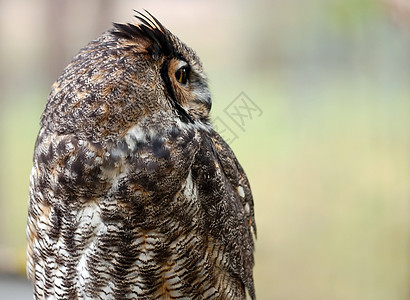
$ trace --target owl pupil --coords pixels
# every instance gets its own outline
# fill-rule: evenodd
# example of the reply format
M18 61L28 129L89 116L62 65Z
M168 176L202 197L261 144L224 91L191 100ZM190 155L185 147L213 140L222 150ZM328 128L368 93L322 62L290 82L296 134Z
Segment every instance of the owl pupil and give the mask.
M188 68L186 67L182 67L176 71L175 75L178 82L182 84L186 84L187 82L188 72Z

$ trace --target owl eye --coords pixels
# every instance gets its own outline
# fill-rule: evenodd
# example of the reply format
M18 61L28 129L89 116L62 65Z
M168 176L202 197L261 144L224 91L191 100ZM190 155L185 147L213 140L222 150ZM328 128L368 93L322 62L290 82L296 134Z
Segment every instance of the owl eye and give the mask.
M188 80L189 68L190 67L184 66L180 68L175 72L175 76L178 82L182 84L186 84Z

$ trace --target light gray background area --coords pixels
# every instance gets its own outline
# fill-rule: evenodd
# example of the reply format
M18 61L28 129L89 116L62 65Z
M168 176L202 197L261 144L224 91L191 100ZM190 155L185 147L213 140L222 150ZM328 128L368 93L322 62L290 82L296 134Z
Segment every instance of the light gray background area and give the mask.
M0 300L19 300L32 299L32 286L30 282L21 277L12 276L4 275L0 275Z

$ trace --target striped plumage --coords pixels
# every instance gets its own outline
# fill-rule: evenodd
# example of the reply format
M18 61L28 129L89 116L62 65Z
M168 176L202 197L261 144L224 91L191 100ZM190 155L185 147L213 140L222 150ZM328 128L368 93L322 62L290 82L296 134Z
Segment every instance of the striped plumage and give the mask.
M246 299L246 290L253 300L255 296L252 274L255 226L251 191L245 174L230 148L212 128L208 116L211 105L211 99L200 60L193 51L175 37L154 18L139 15L140 24L119 24L81 50L54 85L43 115L34 153L34 163L30 178L30 194L28 224L28 277L33 281L35 299Z

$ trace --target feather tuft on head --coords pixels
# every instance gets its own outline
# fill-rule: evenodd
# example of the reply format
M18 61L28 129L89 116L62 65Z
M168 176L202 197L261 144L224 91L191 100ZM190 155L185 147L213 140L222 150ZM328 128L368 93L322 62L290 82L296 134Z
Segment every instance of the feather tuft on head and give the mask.
M142 23L138 24L133 24L129 23L125 24L113 23L115 29L111 32L118 37L130 40L143 39L149 41L151 45L150 49L153 55L157 57L161 55L170 56L174 56L176 52L174 45L171 39L171 33L151 14L147 11L145 11L147 15L137 11L134 11L138 14L134 16Z

